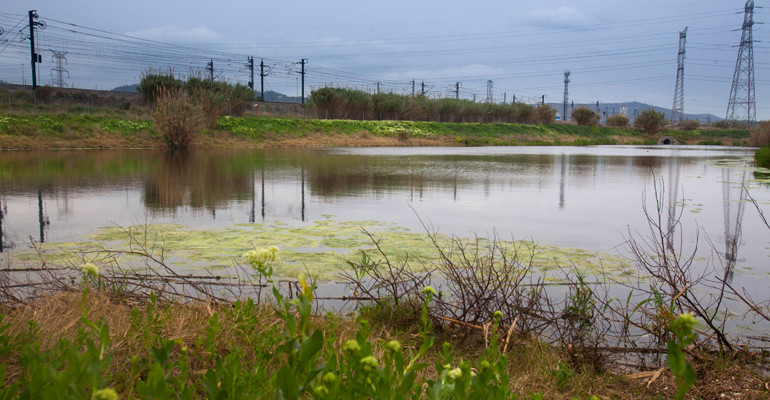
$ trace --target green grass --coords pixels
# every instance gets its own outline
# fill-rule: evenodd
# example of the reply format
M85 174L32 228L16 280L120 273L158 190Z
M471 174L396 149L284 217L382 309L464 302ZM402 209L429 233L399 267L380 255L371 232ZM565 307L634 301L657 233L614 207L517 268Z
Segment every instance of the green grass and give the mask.
M755 161L757 166L764 168L770 168L770 146L764 146L757 150L754 156Z
M350 134L364 132L380 137L398 138L407 136L411 138L442 137L456 138L458 143L471 146L548 145L582 145L617 144L617 138L639 138L635 142L646 144L653 141L634 129L602 126L581 126L565 124L450 123L436 122L335 120L261 117L221 117L217 123L216 130L203 133L226 132L236 137L249 138L258 141L279 138L300 138L312 134ZM41 109L36 113L7 113L0 117L0 135L19 136L43 136L66 139L95 137L105 132L129 137L142 134L154 137L158 135L152 120L145 115L134 115L135 111L119 113L108 113L84 114L79 107L70 107L74 112L50 114ZM749 137L748 130L693 130L683 131L660 132L661 135L671 134L681 141L693 141L703 137L702 143L716 142L716 138L744 139ZM564 140L564 136L571 136L577 140Z

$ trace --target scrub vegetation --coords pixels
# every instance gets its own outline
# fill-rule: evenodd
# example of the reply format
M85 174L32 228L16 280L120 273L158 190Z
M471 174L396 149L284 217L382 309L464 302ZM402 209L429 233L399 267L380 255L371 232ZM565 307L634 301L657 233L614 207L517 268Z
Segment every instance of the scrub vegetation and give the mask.
M145 77L142 83L143 106L137 99L108 98L87 93L48 94L52 102L34 104L31 99L14 97L11 111L0 105L0 149L86 148L156 148L181 147L183 142L192 148L291 146L487 146L641 144L653 139L636 129L623 126L617 117L611 117L608 126L597 125L597 115L591 109L584 109L588 117L583 126L565 123L554 123L555 109L545 106L538 108L523 104L498 105L451 99L430 100L419 96L371 95L362 103L372 107L370 112L333 114L313 103L303 106L295 105L302 112L269 108L257 117L246 111L251 94L248 88L194 77L179 82L173 76L156 73ZM747 145L761 139L762 128L751 135L749 130L702 128L666 131L682 143L695 144L704 141L721 141L726 145ZM341 101L353 92L341 90L318 98L318 104L359 104L354 100ZM167 92L168 108L154 107L162 87ZM402 111L428 110L418 118L403 117ZM164 113L171 105L187 112ZM312 115L314 118L296 118L292 115ZM582 109L577 109L573 115L576 120ZM73 104L75 94L82 102ZM386 110L398 110L398 116ZM198 129L201 117L204 125ZM180 142L179 136L189 136Z

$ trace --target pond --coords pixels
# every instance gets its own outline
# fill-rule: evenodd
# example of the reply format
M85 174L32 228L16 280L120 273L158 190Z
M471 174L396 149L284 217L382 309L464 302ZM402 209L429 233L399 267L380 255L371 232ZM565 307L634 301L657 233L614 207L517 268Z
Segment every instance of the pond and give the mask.
M605 264L618 273L634 268L621 256L628 256L623 244L629 232L649 233L643 202L655 214L655 184L663 200L663 220L681 212L681 238L686 250L698 243L698 259L705 267L710 256L717 265L721 254L732 254L735 264L734 283L752 290L766 290L770 281L768 265L770 233L747 194L766 210L770 197L767 175L749 165L754 149L693 146L604 146L595 147L371 148L230 150L171 152L153 150L12 152L0 152L0 228L3 265L35 263L30 243L43 244L44 252L54 258L74 249L99 244L117 245L126 238L121 228L146 224L152 233L160 233L176 264L185 268L225 268L251 247L273 245L281 247L286 263L279 273L291 277L306 269L330 280L353 251L371 244L361 231L361 226L386 239L386 250L431 257L424 241L425 225L446 235L536 242L544 258L591 272L590 265Z

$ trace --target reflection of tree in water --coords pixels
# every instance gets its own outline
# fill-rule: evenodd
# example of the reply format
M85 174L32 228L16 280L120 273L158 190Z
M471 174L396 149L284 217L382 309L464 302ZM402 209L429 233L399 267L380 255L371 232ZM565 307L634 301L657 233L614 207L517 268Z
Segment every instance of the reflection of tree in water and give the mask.
M309 175L312 195L327 197L346 196L368 192L381 193L398 190L408 190L415 198L420 197L425 190L439 188L451 190L456 200L457 190L480 184L487 196L492 185L499 182L511 180L517 185L542 184L552 178L551 174L554 167L554 155L549 154L480 156L472 155L430 155L403 157L397 156L385 156L377 157L352 155L334 156L323 155L309 157L305 161Z
M196 209L203 208L213 212L218 208L222 208L229 202L235 200L251 200L253 181L253 162L240 162L235 158L225 154L185 151L170 151L165 154L155 170L144 181L144 205L152 211L173 210L179 207L186 206Z

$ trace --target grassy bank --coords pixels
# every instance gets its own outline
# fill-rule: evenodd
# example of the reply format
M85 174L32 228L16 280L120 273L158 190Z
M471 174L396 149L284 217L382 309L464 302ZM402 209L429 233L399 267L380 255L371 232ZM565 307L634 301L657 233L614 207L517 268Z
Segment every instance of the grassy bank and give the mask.
M381 308L365 306L349 316L332 313L310 315L305 322L276 313L276 303L185 303L162 301L153 296L140 299L103 289L84 296L77 293L62 293L41 298L22 308L4 312L0 330L0 361L4 366L5 385L0 394L20 393L20 398L59 399L91 398L100 399L134 398L149 399L272 399L280 389L284 398L335 399L333 378L339 379L343 390L358 393L350 398L413 398L462 399L461 392L492 399L653 399L672 398L677 386L674 376L665 369L650 383L653 373L641 375L644 379L621 372L598 371L562 350L526 337L504 336L493 328L487 338L481 333L468 337L446 324L435 326L421 324L420 316L392 307ZM747 366L736 360L706 361L707 355L696 354L701 361L695 363L698 379L687 398L715 399L726 393L745 399L766 399L767 392L760 377ZM292 363L291 346L284 348L294 335L304 339L294 345L301 361L313 363L295 377L296 368L286 370ZM351 351L373 357L376 368L372 372L353 361ZM315 337L313 358L306 355L311 346L305 340ZM491 373L484 388L475 377ZM405 371L413 370L410 385L404 381ZM448 375L456 369L461 376L455 378ZM430 396L437 386L442 395ZM407 364L415 356L420 364ZM305 382L293 380L314 375ZM116 397L102 397L112 390ZM399 383L389 388L387 382Z
M632 129L598 126L580 126L568 124L553 124L539 125L496 123L461 123L394 121L370 121L250 117L241 118L223 117L218 120L215 129L205 130L194 138L191 147L203 148L238 147L304 146L309 147L340 146L473 146L558 145L637 144L655 144L657 137L652 138ZM166 146L148 115L137 114L136 110L116 114L113 110L109 113L84 114L80 113L6 113L0 116L0 149L73 148L161 148ZM704 130L678 131L662 132L657 136L669 135L686 144L704 144L745 145L750 132L745 130Z

